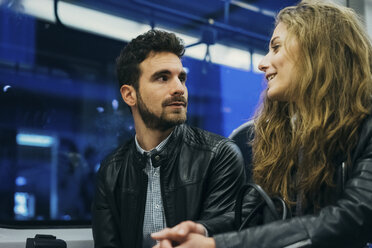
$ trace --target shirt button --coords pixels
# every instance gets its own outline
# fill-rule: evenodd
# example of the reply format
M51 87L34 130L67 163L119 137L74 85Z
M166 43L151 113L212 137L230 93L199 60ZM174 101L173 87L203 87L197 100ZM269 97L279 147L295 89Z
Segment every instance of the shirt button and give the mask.
M158 155L156 155L155 158L156 161L159 161L160 160L160 156Z
M156 172L154 172L154 176L157 176L159 174Z
M156 204L155 207L157 210L159 208L159 204Z

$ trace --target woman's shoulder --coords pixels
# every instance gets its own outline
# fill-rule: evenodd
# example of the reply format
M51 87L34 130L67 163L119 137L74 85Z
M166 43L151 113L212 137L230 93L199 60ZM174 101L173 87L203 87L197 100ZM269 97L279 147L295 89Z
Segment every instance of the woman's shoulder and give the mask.
M229 137L229 138L234 140L238 140L242 138L246 140L249 139L249 140L253 139L254 133L254 122L255 121L251 120L244 123L232 131L232 132Z
M371 153L372 151L372 116L370 113L363 121L360 126L359 131L359 138L356 146L353 153L352 160L353 161L355 162L361 155L361 154L366 152L366 149L371 149Z

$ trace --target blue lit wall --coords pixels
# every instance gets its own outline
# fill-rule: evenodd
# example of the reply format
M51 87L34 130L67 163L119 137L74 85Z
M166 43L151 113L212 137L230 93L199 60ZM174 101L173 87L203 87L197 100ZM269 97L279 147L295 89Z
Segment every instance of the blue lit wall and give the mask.
M226 66L213 64L188 58L184 58L183 63L189 70L187 85L189 93L189 123L227 137L236 128L250 119L253 115L259 102L260 95L265 86L263 83L263 74L231 68Z
M17 15L5 8L0 8L0 59L9 63L16 63L32 64L34 63L35 43L35 22L34 18L23 15Z
M251 118L254 114L259 102L260 95L264 87L263 82L263 74L259 74L221 66L220 68L221 88L221 94L222 104L221 104L223 119L223 136L229 136L233 130Z

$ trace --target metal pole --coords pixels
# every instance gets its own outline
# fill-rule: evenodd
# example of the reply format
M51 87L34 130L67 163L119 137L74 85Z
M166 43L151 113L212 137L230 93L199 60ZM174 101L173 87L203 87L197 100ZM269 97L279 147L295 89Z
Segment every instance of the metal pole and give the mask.
M230 2L229 0L225 0L224 11L224 21L227 25L229 21Z

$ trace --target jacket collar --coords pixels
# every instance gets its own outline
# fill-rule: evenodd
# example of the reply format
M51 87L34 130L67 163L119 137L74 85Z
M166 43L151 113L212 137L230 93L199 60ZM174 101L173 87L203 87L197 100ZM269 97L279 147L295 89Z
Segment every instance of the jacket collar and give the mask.
M155 168L161 165L167 166L167 161L173 156L175 156L175 152L177 148L179 143L182 139L182 137L183 131L185 127L185 123L180 125L176 126L169 138L167 142L159 151L155 151L150 153L151 155L152 164ZM141 169L141 170L145 168L148 157L146 156L149 156L140 152L139 152L136 146L135 140L133 140L132 150L134 155L134 162L135 166Z

